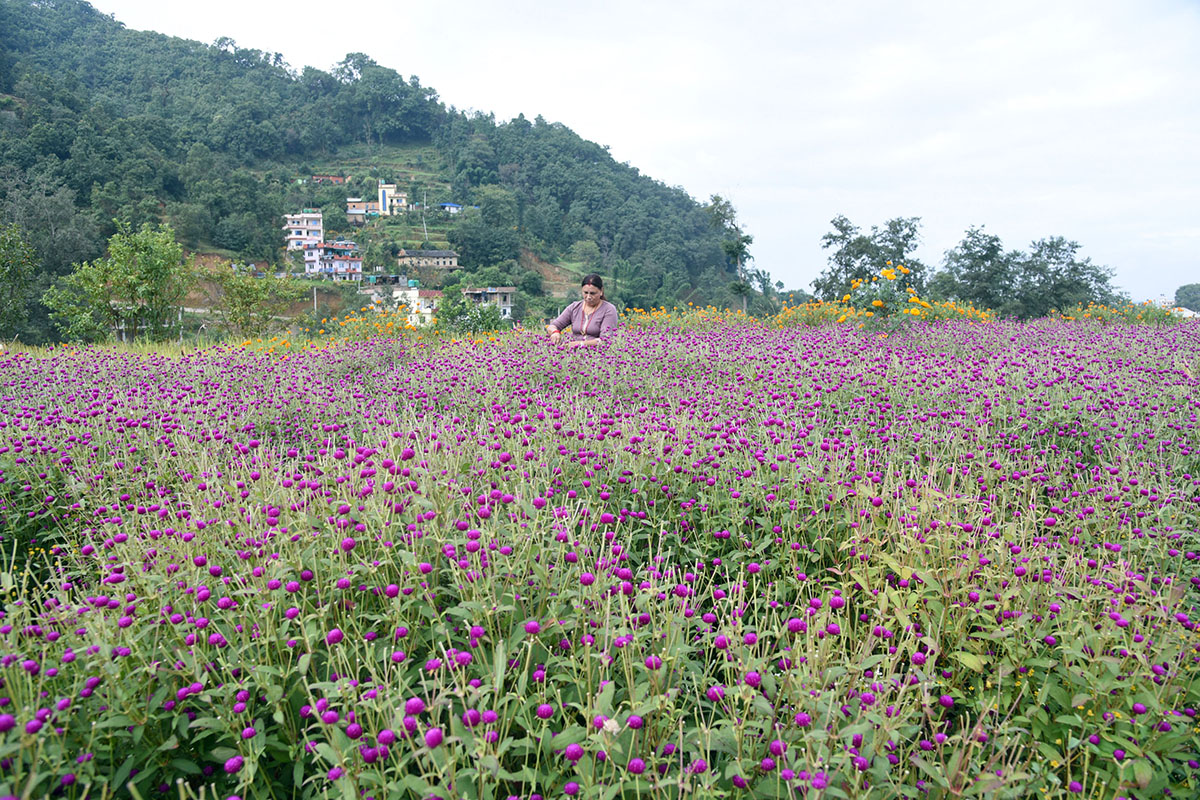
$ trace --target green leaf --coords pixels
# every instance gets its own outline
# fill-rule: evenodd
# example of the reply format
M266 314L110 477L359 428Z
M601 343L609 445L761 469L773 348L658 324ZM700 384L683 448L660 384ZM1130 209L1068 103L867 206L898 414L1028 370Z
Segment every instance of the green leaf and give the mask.
M135 763L135 755L131 754L125 760L117 771L113 776L111 785L119 787L123 785L129 776Z
M196 775L201 773L201 768L192 761L182 758L175 758L170 761L169 765L176 770L191 775Z
M975 672L983 672L985 668L985 664L984 660L980 655L964 651L956 651L950 655L965 667Z
M1154 770L1151 764L1142 758L1133 763L1134 778L1139 787L1144 790L1148 787L1154 776Z

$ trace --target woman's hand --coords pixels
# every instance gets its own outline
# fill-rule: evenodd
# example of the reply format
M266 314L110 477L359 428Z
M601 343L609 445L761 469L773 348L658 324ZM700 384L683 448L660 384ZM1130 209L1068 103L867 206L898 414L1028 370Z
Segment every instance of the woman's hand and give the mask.
M554 344L558 344L561 340L561 333L557 331L553 331L549 337L550 341Z

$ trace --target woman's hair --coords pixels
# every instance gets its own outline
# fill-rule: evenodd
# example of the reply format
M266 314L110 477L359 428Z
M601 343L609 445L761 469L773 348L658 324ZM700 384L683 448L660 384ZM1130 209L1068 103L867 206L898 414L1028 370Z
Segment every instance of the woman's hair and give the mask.
M600 291L602 300L604 297L603 281L600 275L596 274L588 274L581 280L581 287L584 286L591 285Z

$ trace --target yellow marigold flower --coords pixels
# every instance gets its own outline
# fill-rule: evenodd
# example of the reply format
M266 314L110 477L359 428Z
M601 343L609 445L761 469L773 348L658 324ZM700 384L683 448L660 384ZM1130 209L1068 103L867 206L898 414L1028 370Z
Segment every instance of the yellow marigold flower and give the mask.
M882 300L878 299L876 299L872 301L872 305L875 307L883 307L884 304Z

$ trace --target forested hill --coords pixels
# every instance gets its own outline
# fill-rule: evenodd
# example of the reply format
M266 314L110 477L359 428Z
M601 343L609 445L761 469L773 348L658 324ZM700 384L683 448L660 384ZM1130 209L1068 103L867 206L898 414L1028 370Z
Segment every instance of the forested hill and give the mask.
M18 223L41 260L44 284L71 268L69 264L98 256L117 218L134 224L168 221L186 246L259 262L282 262L281 215L313 204L332 210L328 229L339 230L338 210L348 192L373 196L375 179L396 179L386 168L387 153L427 152L425 194L429 202L452 202L482 208L446 229L470 269L504 265L512 270L520 247L547 260L587 262L603 273L620 276L622 300L632 305L724 300L735 269L721 245L736 231L687 195L615 161L604 148L580 138L562 124L522 118L499 123L490 115L462 113L444 104L433 89L359 54L350 54L330 71L289 67L279 55L241 48L230 38L207 44L132 30L80 0L0 0L0 223ZM361 176L346 165L352 186L322 187L297 180L350 163L355 155Z

